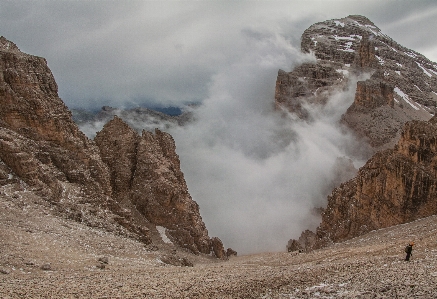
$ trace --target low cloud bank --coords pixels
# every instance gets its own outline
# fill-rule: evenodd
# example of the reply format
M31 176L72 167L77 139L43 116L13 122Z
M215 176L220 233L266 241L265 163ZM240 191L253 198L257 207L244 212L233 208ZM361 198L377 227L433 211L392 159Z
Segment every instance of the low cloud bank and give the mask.
M208 95L199 106L187 108L192 110L194 121L181 127L167 122L120 112L120 116L135 129L153 130L156 126L168 132L174 137L183 172L191 195L200 207L200 212L211 236L218 236L225 244L242 254L270 251L283 251L289 239L298 237L303 230L316 228L321 221L317 209L326 205L326 198L336 184L352 176L354 168L362 165L367 157L352 135L339 125L340 118L353 101L357 79L350 78L350 88L346 91L339 91L333 95L325 106L306 106L311 121L304 121L287 112L274 110L274 96L277 73L280 68L289 71L301 63L316 60L312 55L305 55L291 45L288 39L274 31L246 29L241 31L241 40L238 53L247 53L228 65L223 65L212 78L208 87ZM80 127L91 138L102 128L103 121L83 123Z
M352 103L354 96L354 88L334 95L325 107L306 107L315 121L307 122L274 110L274 90L277 71L287 65L293 66L314 58L301 54L280 36L273 34L257 34L253 33L245 35L247 43L247 55L215 76L209 88L209 97L194 112L196 121L188 126L172 129L171 133L175 139L183 170L192 197L200 206L200 211L211 236L219 236L225 244L243 254L266 251L283 251L289 238L297 238L303 229L316 228L320 221L315 209L326 205L326 197L338 175L339 156L352 160L356 167L363 163L358 156L352 154L357 148L353 136L338 125L341 116Z

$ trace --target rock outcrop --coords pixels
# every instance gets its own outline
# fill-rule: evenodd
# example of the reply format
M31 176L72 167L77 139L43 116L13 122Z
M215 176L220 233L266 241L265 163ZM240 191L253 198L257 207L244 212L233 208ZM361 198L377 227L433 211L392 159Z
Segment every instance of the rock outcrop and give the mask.
M276 109L285 108L303 119L307 119L309 114L304 105L314 104L324 105L335 90L345 88L344 74L336 70L341 69L341 64L331 63L329 62L325 63L321 62L316 64L310 63L305 63L295 68L293 72L287 72L279 70L276 83L275 96L275 103Z
M0 36L0 185L14 184L45 198L53 205L53 210L60 215L96 227L100 227L134 237L147 244L152 242L151 230L156 225L163 226L173 242L196 253L210 253L212 249L210 238L199 213L199 207L190 197L180 166L173 139L169 134L156 130L155 134L146 131L140 136L125 123L117 117L100 132L95 142L84 135L73 121L71 113L59 97L55 80L44 58L22 53L14 43Z
M437 214L437 118L433 117L430 121L413 121L407 122L402 132L401 137L394 149L388 149L377 153L360 169L356 177L336 188L328 198L328 204L322 215L322 221L315 234L303 234L298 243L307 250L319 248L331 243L341 241L364 234L370 231L412 221L421 218Z
M112 199L112 190L107 166L101 161L99 149L78 128L71 118L71 113L57 94L57 85L45 59L23 53L13 43L0 36L0 70L2 75L0 79L0 160L8 172L8 176L27 185L27 188L44 197L54 205L57 212L69 218L95 226L106 228L112 230L119 230L121 226L145 243L151 242L148 229L132 223L129 212L125 210Z
M328 197L328 203L322 214L322 221L315 233L308 230L304 232L298 240L290 240L287 246L289 250L310 250L355 237L376 229L408 222L437 213L435 160L435 144L437 128L434 116L437 99L437 64L430 61L422 55L400 45L383 33L367 18L360 16L349 16L343 19L331 20L312 25L303 33L301 47L303 52L313 53L317 60L314 64L303 65L288 73L280 71L277 83L276 106L287 110L308 121L308 117L294 107L305 107L307 103L313 104L318 86L307 84L305 93L298 92L302 82L311 82L315 76L300 76L306 72L301 69L312 70L330 66L343 76L336 75L325 81L325 93L329 94L342 87L354 76L368 74L369 79L357 82L355 96L351 105L341 118L341 122L349 127L367 144L373 148L373 157L362 167L354 178L339 185ZM285 77L299 79L285 81Z
M220 259L227 259L228 257L227 253L224 248L222 241L218 238L216 237L214 237L211 239L213 251L215 256Z
M106 166L101 161L98 150L83 133L79 131L76 125L71 119L71 114L57 94L57 86L53 76L44 58L28 55L21 52L16 45L0 36L0 70L2 75L0 79L0 125L2 130L1 149L1 158L13 171L30 185L40 189L53 201L59 201L63 188L59 182L66 181L79 184L83 186L82 190L93 198L93 195L110 196L111 192Z
M371 74L371 79L357 82L355 101L343 116L342 121L373 147L375 152L382 149L392 147L399 140L402 125L411 120L428 120L434 115L437 99L437 64L430 61L422 55L400 45L386 35L367 18L360 16L349 16L342 19L330 20L312 25L302 34L301 49L303 53L314 53L317 62L303 64L291 72L279 71L276 87L276 107L284 108L304 119L308 118L308 113L302 108L309 104L324 104L331 94L346 87L351 77L366 73Z
M197 203L193 201L189 193L183 174L180 169L180 162L175 150L175 144L173 139L169 134L156 129L154 134L144 130L141 137L122 120L116 116L113 120L107 123L101 131L96 134L95 141L100 149L102 158L110 170L111 176L110 180L114 191L114 197L119 203L126 202L131 203L147 220L156 225L165 227L173 242L194 252L210 253L211 249L211 244L207 231L200 215Z

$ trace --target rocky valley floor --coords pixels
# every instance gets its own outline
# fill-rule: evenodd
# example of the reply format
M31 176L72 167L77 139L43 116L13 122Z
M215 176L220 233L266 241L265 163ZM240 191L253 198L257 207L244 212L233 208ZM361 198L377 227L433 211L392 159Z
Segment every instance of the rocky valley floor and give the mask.
M374 231L364 236L314 252L297 254L284 252L232 257L227 261L220 261L209 256L201 255L196 256L163 242L155 241L153 246L143 244L128 238L55 216L50 211L50 205L29 192L4 186L0 190L0 298L437 298L437 215L411 223ZM404 247L412 239L416 244L411 262L404 262ZM182 258L188 259L195 266L183 267L167 264L167 260L178 260Z

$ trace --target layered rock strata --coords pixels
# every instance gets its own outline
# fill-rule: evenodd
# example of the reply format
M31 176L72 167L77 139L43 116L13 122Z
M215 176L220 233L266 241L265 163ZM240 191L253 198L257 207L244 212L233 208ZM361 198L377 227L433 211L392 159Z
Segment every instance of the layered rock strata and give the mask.
M79 131L76 125L71 119L71 114L57 94L57 86L53 76L44 58L28 55L21 52L16 45L0 36L0 70L2 75L0 79L0 124L3 136L2 143L1 159L18 175L23 178L32 186L37 186L43 190L51 200L58 201L63 188L56 182L60 179L83 185L83 190L90 194L96 194L110 196L111 192L106 166L101 161L98 150L83 133ZM26 147L18 144L26 142Z
M432 215L437 214L437 118L433 117L430 121L413 121L407 122L402 132L401 137L394 149L388 149L377 153L360 169L356 177L336 188L328 198L328 204L322 215L322 221L315 233L305 232L297 242L301 248L308 250L319 248L331 243L341 241L364 234L373 230L408 222ZM289 247L296 248L296 242L290 241Z
M277 106L286 109L302 118L307 116L294 107L305 107L306 103L314 103L314 97L319 87L301 82L311 82L321 74L307 76L301 67L307 70L330 66L343 76L340 80L337 75L325 81L325 93L330 94L347 84L352 78L366 74L368 79L356 82L355 98L351 98L351 105L342 116L340 122L348 126L373 149L374 156L361 168L355 178L339 185L328 197L328 203L322 214L322 222L315 232L305 231L298 240L290 240L287 246L290 250L309 250L354 237L372 230L407 222L437 213L436 191L435 156L436 121L434 117L437 100L437 64L418 53L400 45L386 35L367 18L360 16L349 16L342 19L330 20L312 25L303 33L301 47L303 52L315 54L316 62L309 66L303 65L288 73L280 71L278 76L276 102ZM303 85L308 87L305 94L295 92ZM284 77L296 79L286 81Z
M193 201L189 193L183 174L180 169L180 162L175 150L175 144L173 138L169 134L156 129L154 134L144 130L140 136L116 115L113 120L107 123L101 131L96 134L95 141L100 149L103 161L107 164L111 174L111 182L114 192L114 198L119 202L130 202L147 220L156 225L165 227L167 233L173 242L194 252L210 253L211 249L211 242L204 224L200 215L197 203Z
M44 197L54 205L57 212L69 218L95 226L117 231L120 224L137 238L146 243L150 242L149 230L132 222L131 215L112 199L112 191L107 167L100 158L99 149L78 128L71 118L71 113L57 94L57 85L45 59L22 53L15 44L2 37L0 37L0 116L0 160L9 170L8 176L25 184L27 188Z
M370 74L371 79L357 82L355 99L351 108L343 115L342 122L354 130L358 136L362 137L373 147L375 151L393 146L399 138L402 126L409 120L428 120L434 115L437 99L437 64L418 53L400 45L386 35L367 18L360 16L349 16L342 19L330 20L312 25L302 34L301 49L303 53L314 53L317 61L299 66L291 72L279 71L276 86L276 107L283 108L306 120L309 114L301 107L315 103L324 104L333 93L346 87L351 78L365 73Z
M99 227L129 235L149 244L152 240L152 230L155 225L164 227L167 235L177 244L196 253L210 253L212 248L205 226L200 216L198 204L191 199L181 170L173 139L169 134L157 130L154 134L146 131L140 136L117 117L105 127L96 139L96 143L85 136L73 121L71 114L58 95L56 82L44 58L22 53L14 43L0 36L0 185L15 184L44 198L52 204L55 213L95 227Z

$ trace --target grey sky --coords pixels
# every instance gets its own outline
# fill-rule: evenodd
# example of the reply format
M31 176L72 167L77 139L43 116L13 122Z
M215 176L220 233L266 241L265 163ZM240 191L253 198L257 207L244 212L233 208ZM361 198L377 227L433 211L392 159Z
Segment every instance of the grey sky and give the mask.
M212 77L228 66L238 62L247 54L246 40L249 33L253 37L272 33L279 34L298 49L301 34L311 24L328 19L345 17L350 14L364 14L383 31L401 44L425 55L433 61L437 61L437 38L434 31L437 26L437 3L433 1L405 1L401 0L369 1L214 1L53 1L46 0L26 1L8 1L0 0L0 34L17 44L22 51L46 58L59 86L59 94L69 107L99 108L104 105L118 106L157 105L179 105L186 102L203 101L207 96ZM280 68L286 69L291 66L284 65Z

